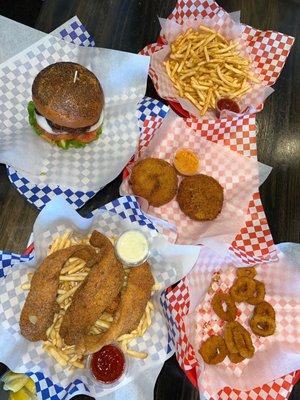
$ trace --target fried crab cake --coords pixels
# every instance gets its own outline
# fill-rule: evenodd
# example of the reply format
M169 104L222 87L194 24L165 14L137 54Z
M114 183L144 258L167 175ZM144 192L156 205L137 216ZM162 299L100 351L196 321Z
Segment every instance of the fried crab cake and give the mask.
M151 206L157 207L161 206L171 201L175 196L177 191L178 181L177 175L174 167L164 160L156 158L146 158L136 163L133 168L130 179L131 186L134 194L145 198Z
M193 220L201 221L212 220L216 218L221 211L223 203L223 189L219 182L210 176L199 174L194 176L190 176L183 179L180 184L177 196L177 200L181 210L185 214Z

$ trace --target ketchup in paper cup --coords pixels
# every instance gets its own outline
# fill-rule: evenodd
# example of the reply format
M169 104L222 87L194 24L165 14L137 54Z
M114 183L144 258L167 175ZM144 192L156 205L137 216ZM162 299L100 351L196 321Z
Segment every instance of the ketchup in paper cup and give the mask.
M127 360L123 352L118 346L114 345L105 345L102 349L88 357L88 367L90 371L91 376L94 382L106 388L110 387L115 386L121 381L125 374L127 369Z
M218 116L220 115L221 111L226 110L226 111L230 111L239 114L241 111L239 106L234 100L227 98L222 98L217 101L217 105L216 110Z

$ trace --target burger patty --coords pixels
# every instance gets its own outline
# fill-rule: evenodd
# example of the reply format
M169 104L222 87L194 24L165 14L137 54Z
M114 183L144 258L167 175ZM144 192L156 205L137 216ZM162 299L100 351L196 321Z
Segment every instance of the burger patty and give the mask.
M97 137L97 133L99 128L93 131L80 134L78 134L63 132L61 134L57 135L52 134L48 132L38 125L38 129L41 136L45 139L52 143L59 142L62 140L67 141L71 140L75 140L81 143L88 143L96 139Z
M52 128L54 132L61 133L65 133L65 132L73 134L78 134L78 135L86 132L90 129L92 125L86 127L80 128L74 128L66 127L56 124L52 122L48 119L46 117L46 120L51 128ZM44 117L41 113L40 114L36 108L35 107L35 112L39 115Z

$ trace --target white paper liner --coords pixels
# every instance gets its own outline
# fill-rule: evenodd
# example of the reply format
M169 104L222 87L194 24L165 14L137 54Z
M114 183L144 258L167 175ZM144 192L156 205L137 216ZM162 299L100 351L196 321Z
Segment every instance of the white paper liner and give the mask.
M200 252L199 259L196 265L186 279L191 301L191 311L184 319L188 339L193 347L200 366L199 379L199 390L204 391L212 396L216 394L224 387L230 387L239 390L248 390L264 384L300 368L300 275L298 254L300 246L294 244L293 249L297 246L297 251L291 251L289 257L279 251L279 261L273 263L258 265L256 278L266 284L266 295L265 300L272 304L276 312L276 330L274 335L269 337L258 337L251 333L252 339L256 349L254 357L239 364L231 364L228 358L218 365L206 365L198 353L202 340L206 340L213 333L222 334L225 323L218 318L211 307L210 302L215 291L220 289L226 292L233 282L235 274L235 267L219 257L210 250L203 247ZM245 303L236 304L240 311L237 320L250 332L248 320L252 313L254 307ZM214 275L217 279L213 284L211 293L207 293L208 285ZM213 275L214 271L220 271L220 280L217 273ZM291 245L281 245L283 250Z
M258 71L253 65L253 58L247 48L247 43L241 38L244 27L239 21L236 15L231 16L226 13L222 13L211 18L203 18L199 16L195 19L191 18L184 21L181 25L173 20L160 18L162 29L160 34L166 41L161 50L154 53L151 57L150 69L155 85L156 89L161 97L169 100L178 102L181 106L191 114L201 118L217 119L218 118L215 112L210 110L204 116L200 116L199 110L187 99L180 97L172 82L168 76L163 62L168 56L170 52L170 45L176 38L180 34L190 28L197 29L201 24L215 30L220 33L228 40L236 40L239 42L241 54L252 61L252 71L259 79L263 80ZM262 84L252 84L251 91L247 93L236 101L240 106L241 114L224 111L221 112L220 118L253 113L274 90L268 86Z
M167 242L154 230L131 221L129 216L125 219L114 213L106 211L99 211L92 219L85 219L81 217L73 210L69 204L58 197L46 206L39 215L34 225L35 258L32 262L17 264L8 272L7 277L0 282L0 327L0 334L1 362L5 363L9 368L17 372L36 372L41 371L55 383L64 387L77 378L87 384L92 394L100 397L109 393L109 389L104 390L91 383L86 370L68 371L56 363L42 348L42 342L30 342L21 336L19 330L19 316L28 292L23 291L20 286L27 281L27 273L34 270L41 260L46 256L49 246L53 240L67 229L73 230L79 235L85 236L95 228L109 236L117 236L125 230L136 228L143 230L148 237L153 246L150 259L152 270L156 283L160 284L162 289L166 288L180 279L188 273L196 262L199 252L199 248L195 246L184 246L172 245ZM167 353L168 339L167 325L163 315L159 299L160 291L154 294L152 298L155 308L152 318L152 324L143 337L133 341L129 346L135 350L148 352L149 356L144 360L132 359L130 369L127 376L121 381L117 388L127 384L146 369L162 364L171 355Z
M55 184L63 188L69 188L75 191L97 191L115 178L123 169L135 151L140 133L137 122L137 103L144 95L146 86L149 61L149 57L113 50L78 46L70 44L51 35L50 34L4 63L0 67L0 111L2 116L0 126L2 133L0 140L0 161L7 164L20 171L24 172L30 181L35 182L38 186L48 184ZM33 80L39 71L48 65L58 61L70 61L77 62L92 70L99 79L104 90L105 100L103 132L99 139L83 148L79 149L72 148L66 151L51 145L37 136L33 131L28 122L27 105L31 98L31 88Z
M226 254L230 245L243 225L247 215L247 209L252 196L256 192L258 187L267 177L271 169L267 166L233 152L221 145L209 141L203 138L192 129L187 126L182 118L176 116L174 112L170 110L168 114L148 145L135 155L135 160L151 157L158 157L171 163L177 149L183 147L191 148L200 158L200 173L212 176L224 187L224 202L222 210L215 220L209 221L193 221L182 212L175 198L170 202L160 207L149 207L145 202L141 201L142 208L155 223L157 218L168 222L173 231L166 232L167 237L174 239L174 228L177 234L177 243L205 244L221 254ZM131 178L127 178L122 184L120 189L122 194L131 194L132 192L129 182ZM161 226L158 220L157 226L159 230Z

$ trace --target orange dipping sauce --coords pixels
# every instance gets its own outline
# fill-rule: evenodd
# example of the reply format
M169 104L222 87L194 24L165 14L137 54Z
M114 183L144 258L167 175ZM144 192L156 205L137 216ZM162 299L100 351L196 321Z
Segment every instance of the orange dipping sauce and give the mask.
M193 151L189 149L182 148L176 151L173 162L174 166L179 173L183 175L189 176L197 174L199 169L199 159L197 155Z
M124 355L121 350L117 347L112 345L105 346L99 351L93 354L91 360L90 365L91 371L96 380L109 384L114 382L120 378L124 372L125 368L125 359Z

